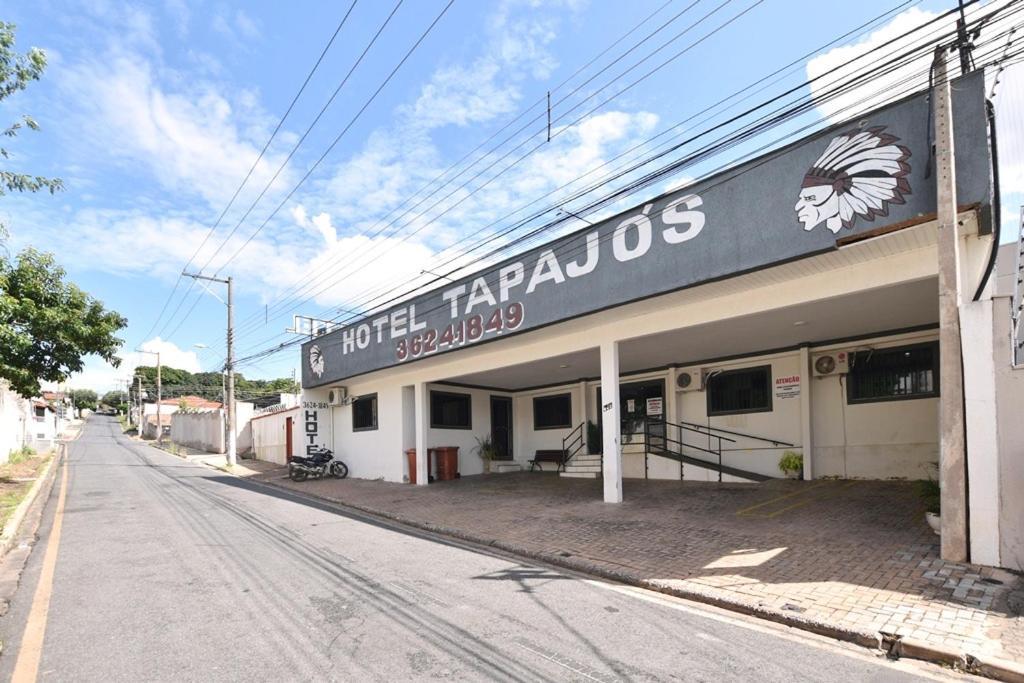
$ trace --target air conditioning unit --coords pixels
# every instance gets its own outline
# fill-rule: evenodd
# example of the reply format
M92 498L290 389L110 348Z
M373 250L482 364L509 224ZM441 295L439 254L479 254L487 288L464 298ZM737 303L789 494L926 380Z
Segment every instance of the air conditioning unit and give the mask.
M347 388L343 386L337 386L335 387L331 387L328 391L328 404L332 406L341 406L346 404L347 396L348 398Z
M702 391L704 388L704 375L703 370L694 370L690 371L681 371L677 374L676 381L676 389L684 392L689 391Z
M836 351L817 355L812 357L812 363L813 375L817 377L845 374L849 372L849 357L846 351Z

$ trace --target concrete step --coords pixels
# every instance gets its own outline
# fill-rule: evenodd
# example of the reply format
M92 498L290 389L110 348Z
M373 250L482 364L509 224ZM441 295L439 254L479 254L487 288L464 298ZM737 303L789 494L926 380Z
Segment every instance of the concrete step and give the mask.
M492 463L491 471L497 473L518 472L523 470L522 466L518 463L509 463Z
M570 464L565 467L564 471L573 472L601 472L602 468L600 464Z
M572 478L585 478L596 479L600 477L600 472L576 472L562 471L559 476L563 477Z
M601 454L591 455L580 454L573 457L569 462L571 464L599 464L602 462L602 458Z

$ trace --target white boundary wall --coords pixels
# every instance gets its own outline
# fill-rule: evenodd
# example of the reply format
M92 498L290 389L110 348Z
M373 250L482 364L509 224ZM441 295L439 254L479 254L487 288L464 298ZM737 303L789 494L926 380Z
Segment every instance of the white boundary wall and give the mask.
M301 427L301 410L298 406L286 410L254 416L250 422L254 455L257 459L286 465L286 447L287 443L286 428L288 418L292 418L292 447L294 451L300 448L302 440Z
M0 463L7 462L11 453L19 449L29 441L29 429L32 425L31 402L23 398L4 384L0 384Z
M171 442L213 453L224 453L226 448L225 439L226 428L224 410L217 409L196 412L188 411L175 411L171 417ZM252 451L253 443L250 423L255 410L254 404L247 402L236 402L236 422L237 450L238 454L245 454Z
M212 453L223 453L225 449L225 432L223 410L218 409L200 412L187 412L177 411L172 416L170 437L172 442L178 444Z

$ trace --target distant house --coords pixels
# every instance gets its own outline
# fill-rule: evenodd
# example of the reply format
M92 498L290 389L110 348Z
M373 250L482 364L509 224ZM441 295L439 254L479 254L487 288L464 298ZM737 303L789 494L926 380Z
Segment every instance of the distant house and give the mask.
M41 452L50 450L59 436L65 429L73 417L73 407L69 396L62 392L44 391L40 397L26 398L11 389L7 381L0 381L0 463L7 461L11 453L27 446Z
M191 395L178 397L161 399L160 404L160 413L170 415L177 411L183 404L187 409L194 410L210 410L222 408L222 403L205 399L199 396ZM155 415L157 411L157 403L157 402L144 403L144 415Z

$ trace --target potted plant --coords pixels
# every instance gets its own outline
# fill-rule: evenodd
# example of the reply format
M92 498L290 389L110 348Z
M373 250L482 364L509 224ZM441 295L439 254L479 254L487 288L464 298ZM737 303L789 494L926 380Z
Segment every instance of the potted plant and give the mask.
M791 450L787 450L781 455L778 465L779 469L789 478L798 479L802 479L803 465L802 454L796 452Z
M938 536L941 532L940 509L940 489L938 481L934 477L930 476L926 479L918 482L919 488L919 494L925 505L925 517L926 521L932 529ZM932 463L932 468L937 471L938 466L937 463Z
M491 465L491 461L498 455L497 448L489 435L482 437L475 437L477 444L475 451L479 456L483 463L483 470L485 474L490 473Z

